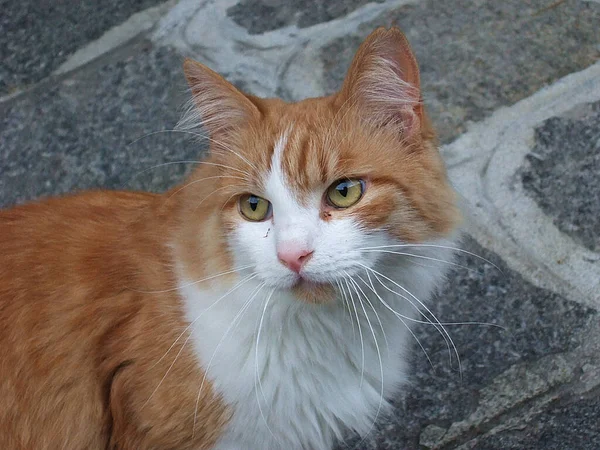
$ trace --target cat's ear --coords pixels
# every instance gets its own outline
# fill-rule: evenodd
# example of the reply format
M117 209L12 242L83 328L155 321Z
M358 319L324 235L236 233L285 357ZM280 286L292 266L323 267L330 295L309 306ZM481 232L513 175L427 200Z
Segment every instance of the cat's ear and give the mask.
M230 131L237 128L251 120L259 118L260 114L259 109L244 94L218 74L202 64L186 57L183 67L184 73L192 93L193 105L179 124L180 128L192 128L202 124L213 137Z
M388 30L382 27L372 32L359 48L351 65L341 90L337 95L336 103L342 108L356 106L363 117L377 126L391 126L397 128L404 138L419 133L423 120L423 114L418 66L414 55L405 36L398 28L394 27Z

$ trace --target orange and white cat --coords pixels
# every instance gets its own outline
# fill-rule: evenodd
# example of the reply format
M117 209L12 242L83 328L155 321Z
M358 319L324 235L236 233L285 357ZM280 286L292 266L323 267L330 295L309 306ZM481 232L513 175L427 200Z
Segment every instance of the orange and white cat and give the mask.
M327 450L349 429L364 435L389 407L387 400L405 379L405 355L412 338L408 327L442 278L459 215L431 127L422 106L417 63L402 32L380 28L361 45L339 93L292 104L245 95L205 66L189 60L183 66L193 94L194 108L182 121L183 128L202 125L211 137L210 154L184 184L162 195L102 191L44 200L0 211L0 449L238 450Z

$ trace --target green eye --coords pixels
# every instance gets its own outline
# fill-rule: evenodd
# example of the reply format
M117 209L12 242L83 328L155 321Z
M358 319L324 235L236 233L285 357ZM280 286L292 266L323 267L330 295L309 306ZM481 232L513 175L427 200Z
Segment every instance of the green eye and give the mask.
M357 179L347 179L343 180L339 180L333 183L327 190L326 194L328 203L333 206L339 208L347 208L357 203L363 195L364 189L364 181Z
M245 194L240 197L239 204L239 209L242 216L250 221L261 221L265 220L271 216L272 208L270 202L260 197L250 194Z

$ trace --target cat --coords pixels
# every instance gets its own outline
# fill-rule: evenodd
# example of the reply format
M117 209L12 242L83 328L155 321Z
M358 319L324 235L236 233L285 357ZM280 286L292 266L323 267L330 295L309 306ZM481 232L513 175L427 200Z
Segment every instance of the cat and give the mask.
M461 218L422 100L417 62L404 35L396 28L378 28L361 44L338 93L293 103L245 95L212 70L188 58L183 67L192 92L193 107L182 120L181 129L200 127L210 135L210 152L183 184L163 194L98 191L42 200L0 211L0 449L221 450L330 449L350 431L366 436L379 418L391 410L388 402L407 378L406 356L412 341L410 322L430 317L425 302L442 279Z

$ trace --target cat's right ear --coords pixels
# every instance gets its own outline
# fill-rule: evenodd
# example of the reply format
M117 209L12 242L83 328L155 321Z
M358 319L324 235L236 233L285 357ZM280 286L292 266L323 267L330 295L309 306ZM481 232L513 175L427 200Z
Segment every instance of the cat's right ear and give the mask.
M359 48L354 58L342 87L336 98L340 107L351 107L356 104L364 119L378 126L392 127L405 137L416 135L422 127L423 117L418 64L405 35L397 28L386 29L382 27L371 33Z
M226 134L251 120L260 118L260 113L256 106L241 92L221 76L204 65L186 57L183 65L184 73L192 93L193 105L180 122L178 127L185 129L195 128L201 125L213 136Z

